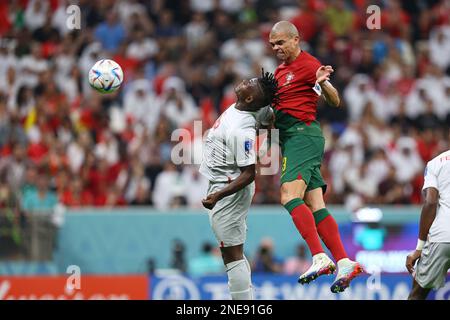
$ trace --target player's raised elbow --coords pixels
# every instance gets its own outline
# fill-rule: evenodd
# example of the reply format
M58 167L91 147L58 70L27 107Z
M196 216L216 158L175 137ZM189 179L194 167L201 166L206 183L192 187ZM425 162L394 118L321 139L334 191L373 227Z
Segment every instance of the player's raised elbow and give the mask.
M340 105L340 99L341 98L337 97L331 101L331 105L334 107L339 107Z
M244 186L245 185L247 185L251 183L255 180L256 172L256 168L255 164L253 164L245 167L241 167L240 169L242 173L241 174Z
M256 175L256 171L254 170L250 171L252 170L249 170L247 178L247 182L248 184L252 183L255 179Z
M330 104L334 107L339 107L340 105L340 101L341 103L339 95L336 90L334 95L332 96L330 100Z

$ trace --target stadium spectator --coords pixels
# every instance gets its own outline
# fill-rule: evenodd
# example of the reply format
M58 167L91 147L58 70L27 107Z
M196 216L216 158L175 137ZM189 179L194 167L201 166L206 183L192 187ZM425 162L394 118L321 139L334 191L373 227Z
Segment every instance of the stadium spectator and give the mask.
M282 273L283 267L282 260L275 255L274 248L274 244L272 238L263 238L260 243L258 249L254 258L252 262L252 269L253 273Z
M217 247L215 249L210 243L206 242L202 244L201 256L196 257L191 259L188 263L188 273L192 276L200 276L218 274L222 274L224 271L224 265L222 260L220 256L220 252Z
M431 29L429 41L430 55L431 62L437 66L443 71L447 70L450 66L450 57L441 53L450 51L450 26L446 25L437 27L432 30Z
M158 44L155 40L149 37L146 37L145 33L142 29L138 29L134 31L132 36L133 40L128 46L126 53L127 57L134 59L140 62L152 58L157 54L159 49Z
M24 84L32 87L36 87L39 83L39 75L48 70L49 66L49 61L44 58L42 50L42 45L37 42L33 42L31 46L31 54L25 56L21 58L18 68L20 71L17 81Z
M124 27L122 23L118 21L117 13L111 10L107 15L105 22L100 23L98 27L95 30L95 36L97 40L101 43L104 49L112 53L116 52L120 45L122 41L124 41L126 36L126 32Z
M197 166L193 165L191 166L184 166L182 173L182 178L184 185L189 186L186 189L186 200L188 205L192 208L202 208L201 200L204 199L206 193L208 188L208 182L199 172Z
M396 170L396 177L399 182L404 183L411 181L417 174L422 173L423 163L417 151L417 146L416 142L413 138L409 137L400 137L396 142L395 147L387 154L390 160Z
M145 175L145 169L144 167L137 158L132 160L131 168L125 172L125 170L121 171L118 177L118 184L121 185L124 190L124 196L127 203L139 202L143 201L142 195L149 195L151 187L150 180Z
M44 25L47 19L47 12L50 10L48 1L40 0L30 0L26 8L24 15L25 21L25 25L29 30L33 31L40 27Z
M313 9L311 1L303 0L298 0L298 6L299 10L298 14L291 19L291 21L296 27L299 30L302 40L309 43L314 43L314 39L317 35L320 25L319 14Z
M355 23L355 19L354 14L351 10L347 8L344 0L331 1L328 7L324 12L327 22L329 28L335 36L339 37L348 35L353 29Z
M0 234L0 259L23 259L22 253L23 249L23 233L26 223L26 217L22 211L18 194L10 188L8 184L4 181L4 177L0 174L0 224L2 228L2 232Z
M378 189L378 193L376 203L385 204L408 204L412 190L403 184L397 181L396 172L395 167L391 167L387 176L379 184Z
M94 198L91 192L90 192L84 187L84 183L82 178L75 176L68 186L68 188L61 194L60 198L60 202L69 207L75 207L92 206L94 203Z
M163 91L160 100L161 109L174 127L179 128L186 126L199 116L197 107L192 97L185 89L184 81L178 77L171 77L166 79L163 86Z
M174 164L171 162L166 162L163 170L157 177L155 182L155 186L153 194L153 201L157 209L163 210L168 209L172 206L177 205L177 198L181 197L184 193L186 187L183 182L181 175Z
M28 165L28 160L26 156L26 147L20 144L16 144L13 148L12 153L8 156L0 158L0 176L4 177L6 182L11 190L17 193L25 180L25 173Z
M205 18L205 15L200 12L197 12L192 15L192 18L190 22L186 24L184 28L184 32L186 37L187 46L190 50L194 50L198 48L203 44L206 35L208 31L208 24Z
M170 266L173 268L178 270L182 272L186 272L187 270L187 263L185 257L185 249L186 251L185 245L182 241L178 239L174 239L172 242L171 259Z
M312 262L310 258L307 257L307 250L303 244L296 245L296 252L295 256L287 257L283 265L283 274L293 275L302 274L307 271L310 266Z
M161 104L157 101L152 89L151 84L147 79L137 79L130 83L129 87L124 97L124 108L125 116L129 118L133 123L142 122L148 130L148 133L153 134L160 117L161 108Z
M58 202L56 193L50 190L48 178L43 172L37 176L36 183L36 189L32 189L25 193L24 194L22 200L22 206L24 210L31 212L48 212L52 210Z

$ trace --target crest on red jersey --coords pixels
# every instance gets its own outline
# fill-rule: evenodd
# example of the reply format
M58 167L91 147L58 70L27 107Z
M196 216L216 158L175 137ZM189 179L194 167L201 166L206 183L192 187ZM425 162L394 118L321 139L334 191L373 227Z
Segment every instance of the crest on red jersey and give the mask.
M293 80L294 78L294 73L290 72L286 75L286 82L289 82Z

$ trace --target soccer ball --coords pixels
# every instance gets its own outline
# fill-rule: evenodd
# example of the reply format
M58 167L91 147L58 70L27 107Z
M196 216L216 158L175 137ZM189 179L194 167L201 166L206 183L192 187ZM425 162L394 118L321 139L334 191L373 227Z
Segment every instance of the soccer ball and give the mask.
M120 86L123 80L123 72L119 64L112 60L108 59L103 59L96 62L92 67L89 72L89 84L96 90L102 93L110 93L116 91Z

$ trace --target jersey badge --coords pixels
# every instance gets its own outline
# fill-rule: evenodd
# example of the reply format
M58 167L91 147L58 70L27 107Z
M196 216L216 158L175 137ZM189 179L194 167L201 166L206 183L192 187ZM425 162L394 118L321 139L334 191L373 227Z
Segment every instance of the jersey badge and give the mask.
M250 152L252 149L253 145L253 141L250 139L246 140L245 140L244 144L244 148L246 156L248 156Z
M293 80L295 76L294 73L290 72L286 75L286 81L287 83L292 81Z

